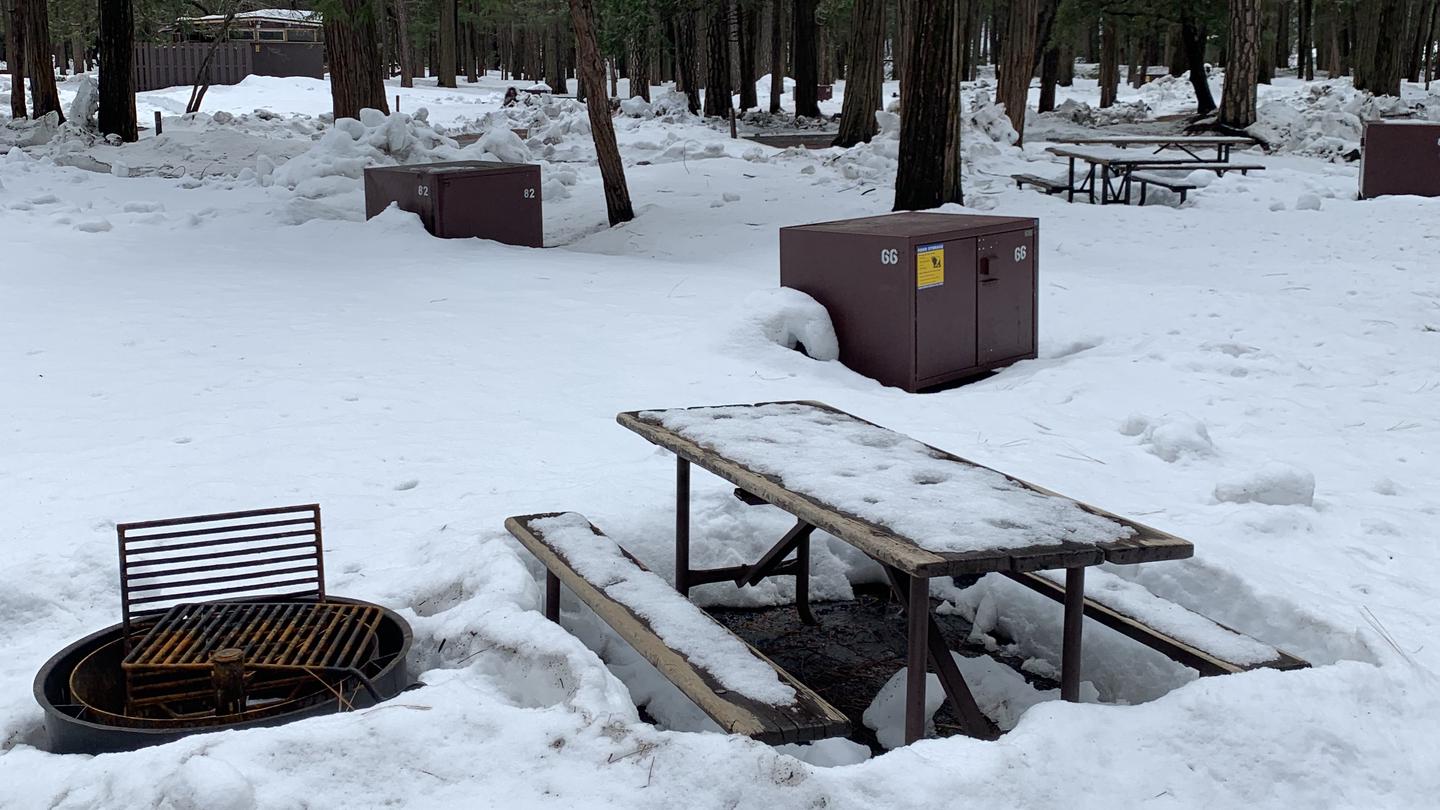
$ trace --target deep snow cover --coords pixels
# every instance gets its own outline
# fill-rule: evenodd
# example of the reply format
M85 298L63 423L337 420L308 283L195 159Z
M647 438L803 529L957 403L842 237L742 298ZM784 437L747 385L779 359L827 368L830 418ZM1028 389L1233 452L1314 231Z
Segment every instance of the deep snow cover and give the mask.
M1172 131L1193 100L1184 81L1121 88L1123 124L1097 118L1094 80L1060 91L1071 112L1035 116L1017 148L980 101L988 80L966 87L972 112L998 128L966 133L966 209L1041 218L1040 356L965 387L913 397L775 344L777 227L888 211L894 132L855 150L772 150L657 101L615 119L638 219L609 229L583 114L553 96L512 114L499 106L507 83L494 76L459 89L390 87L410 130L436 133L430 159L463 159L487 148L444 143L488 129L480 120L540 123L520 141L546 173L546 250L434 239L398 210L364 223L359 179L339 160L306 191L272 180L296 156L338 145L372 160L381 124L333 137L324 82L259 78L209 91L205 113L182 118L188 87L141 94L140 122L164 112L166 134L115 147L86 131L0 126L0 551L0 808L607 807L1299 807L1425 808L1440 791L1436 520L1440 513L1440 299L1438 202L1405 197L1356 202L1357 170L1337 149L1282 148L1259 174L1216 178L1180 208L1075 205L1013 186L1011 172L1062 173L1045 139L1075 134ZM1085 634L1086 703L1063 704L985 658L966 671L983 709L1010 731L999 742L939 738L874 756L845 740L775 749L725 735L583 608L567 598L563 629L542 618L538 567L501 527L505 515L569 508L585 513L656 572L672 566L673 460L614 424L615 413L635 407L819 399L927 443L1193 540L1196 558L1105 572L1316 664L1310 670L1205 678L1090 622ZM118 620L115 522L314 501L324 505L328 590L396 608L416 630L410 670L424 686L371 710L98 757L49 755L30 681L45 659L72 640ZM936 582L935 595L975 622L974 641L1020 657L1027 673L1054 676L1060 657L1059 606L1010 580L989 576L967 590ZM695 567L753 563L793 522L773 508L740 505L726 482L696 474L692 526ZM844 544L817 532L812 545L812 599L842 599L883 573ZM742 591L721 583L694 589L700 604L788 604L794 586L784 577ZM1347 95L1348 82L1278 78L1260 97L1309 110L1312 94ZM1406 84L1404 105L1430 116L1432 91ZM67 79L60 88L68 110L81 82ZM783 331L818 326L802 312Z
M756 406L705 407L641 413L642 420L660 424L703 447L761 473L771 475L788 489L809 496L887 528L929 550L941 552L1008 550L1069 542L1095 544L1121 540L1134 534L1132 528L1081 509L1074 501L1033 491L983 467L936 457L930 447L898 433L846 415L800 403L774 403Z

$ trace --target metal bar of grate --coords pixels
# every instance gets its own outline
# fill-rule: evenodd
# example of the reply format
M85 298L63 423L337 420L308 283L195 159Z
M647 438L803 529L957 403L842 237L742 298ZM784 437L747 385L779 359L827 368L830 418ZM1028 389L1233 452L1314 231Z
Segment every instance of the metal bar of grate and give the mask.
M244 650L247 670L323 669L328 670L357 670L366 662L384 612L378 606L315 602L218 602L178 605L170 609L131 650L121 664L128 674L139 675L153 672L192 669L209 670L211 654L220 649L235 648Z

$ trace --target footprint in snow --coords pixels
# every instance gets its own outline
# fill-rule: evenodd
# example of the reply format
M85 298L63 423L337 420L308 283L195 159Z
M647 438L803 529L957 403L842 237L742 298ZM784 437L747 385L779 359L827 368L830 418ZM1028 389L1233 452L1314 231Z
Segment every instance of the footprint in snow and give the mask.
M192 438L187 436L173 438L173 442L177 444L187 444L192 442Z
M417 487L419 483L418 479L412 479L400 483L394 486L394 491L408 491Z

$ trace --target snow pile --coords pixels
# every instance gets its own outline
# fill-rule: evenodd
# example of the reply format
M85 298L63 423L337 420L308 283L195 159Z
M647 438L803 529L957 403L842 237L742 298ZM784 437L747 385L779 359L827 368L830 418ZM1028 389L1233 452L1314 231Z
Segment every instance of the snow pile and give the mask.
M648 621L652 630L669 646L712 675L725 687L750 699L773 705L789 705L797 698L794 689L780 681L774 669L755 656L735 635L716 622L657 575L636 566L614 541L594 533L587 519L573 512L535 520L532 526L588 581L596 584L601 591Z
M989 469L936 456L933 449L905 436L850 416L805 404L775 404L686 409L642 413L643 420L662 425L753 470L771 476L790 489L830 503L940 553L1019 548L1067 542L1101 543L1128 538L1134 531L1114 521L1085 511L1069 499L1030 490ZM965 510L955 511L953 504L966 504Z
M1056 118L1091 128L1148 121L1152 115L1152 108L1143 100L1125 101L1117 102L1109 108L1092 107L1089 103L1068 98L1052 111L1041 116Z
M422 109L413 116L403 113L386 114L376 109L364 109L358 119L342 118L318 140L315 146L276 169L271 176L275 184L289 188L303 195L328 186L332 178L361 179L366 166L429 162L436 160L438 147L458 148L456 142L438 133L428 124L426 111ZM262 176L261 185L269 185Z
M1273 152L1302 154L1333 160L1358 160L1364 122L1385 117L1428 114L1428 106L1423 101L1414 109L1397 97L1387 96L1377 97L1365 91L1354 90L1348 79L1310 84L1297 93L1289 95L1269 95L1257 108L1257 122L1246 131L1267 144ZM1436 114L1440 119L1440 104L1436 104Z
M1138 437L1142 446L1164 461L1173 463L1185 458L1201 458L1214 455L1215 449L1204 422L1185 415L1168 415L1158 418L1152 418L1138 413L1126 418L1119 430L1124 435Z
M1032 686L1018 672L988 656L969 657L953 652L952 658L963 676L980 710L1003 732L1012 731L1026 711L1039 704L1060 699L1059 689L1039 690ZM907 668L903 667L886 682L861 718L864 725L876 732L877 741L887 750L904 746L904 720ZM945 699L939 676L928 672L926 679L924 711L926 734L935 732L934 715ZM1081 681L1080 698L1082 702L1094 703L1099 701L1099 692L1090 681Z
M962 136L978 132L984 135L990 142L1005 145L1015 145L1020 138L1006 113L1004 104L991 102L988 93L979 93L970 106L970 111L964 119L965 131Z
M1315 478L1311 471L1280 462L1269 462L1257 470L1235 479L1218 484L1214 491L1215 498L1221 502L1244 503L1257 503L1269 505L1296 505L1313 506Z
M59 130L61 125L58 114L51 112L38 119L15 119L7 120L3 127L0 127L0 149L7 149L33 146L49 142Z
M754 292L746 300L751 322L767 340L789 349L803 348L804 352L813 359L824 361L837 360L839 355L838 340L827 310L810 296L800 291L788 288L778 288Z
M1170 109L1180 107L1192 107L1196 101L1194 89L1189 78L1190 74L1187 72L1181 76L1175 76L1168 74L1158 77L1142 85L1138 90L1142 100L1152 109Z
M68 112L67 123L87 128L96 126L96 117L99 107L99 91L95 80L88 74L82 74L79 79L77 89Z

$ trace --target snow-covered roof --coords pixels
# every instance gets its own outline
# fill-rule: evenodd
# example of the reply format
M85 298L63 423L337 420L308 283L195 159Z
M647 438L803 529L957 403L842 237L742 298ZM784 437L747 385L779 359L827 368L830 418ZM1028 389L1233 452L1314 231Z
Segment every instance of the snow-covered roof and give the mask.
M255 11L241 12L234 15L235 21L265 21L307 25L320 25L322 20L319 12L308 10L280 9L260 9ZM176 21L191 23L222 23L226 17L222 13L196 17L181 17Z

